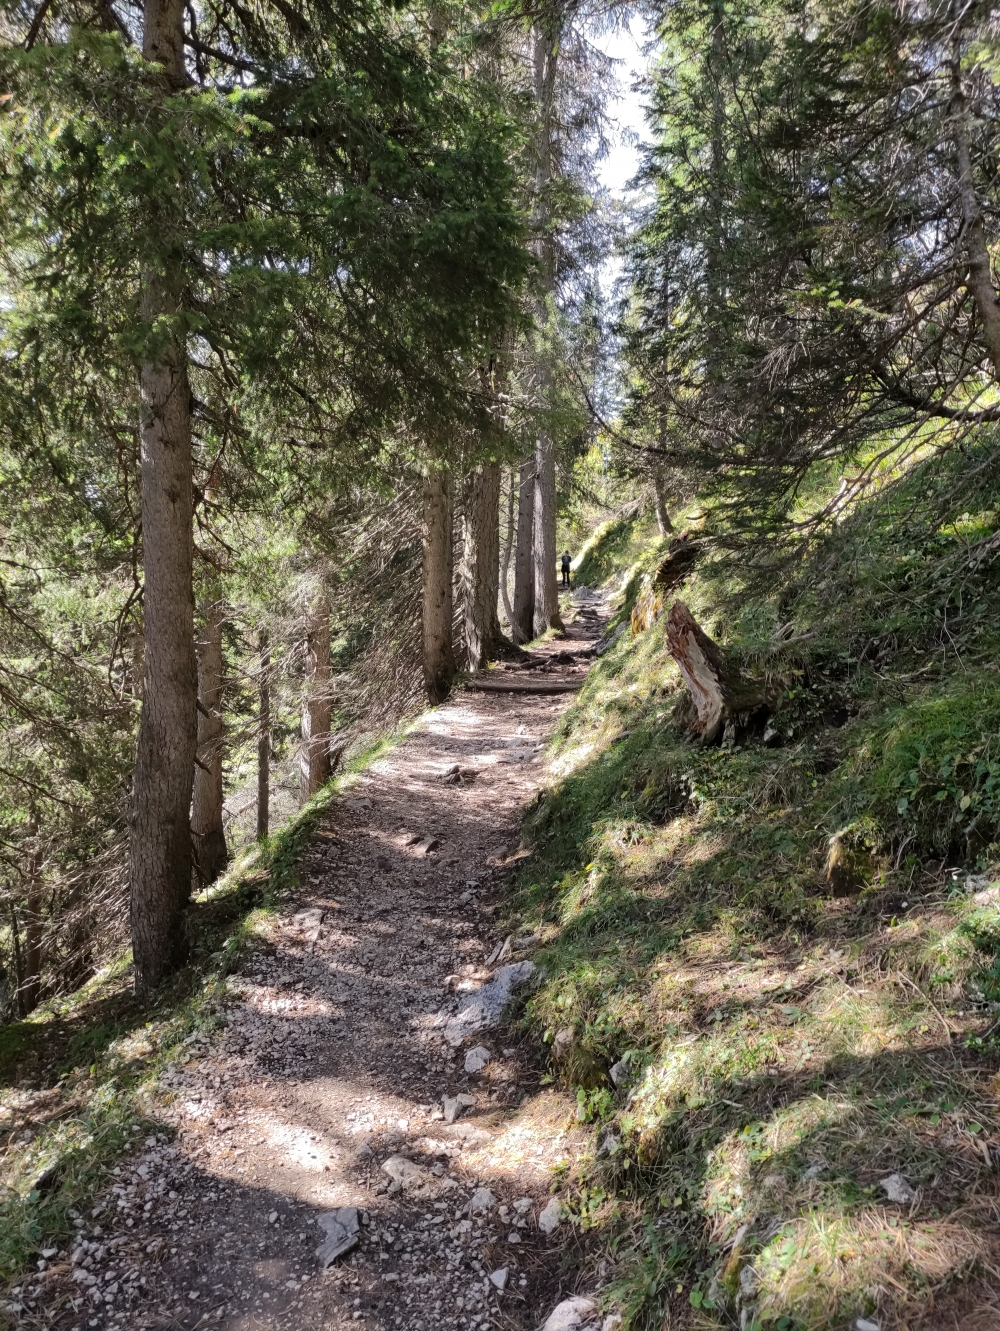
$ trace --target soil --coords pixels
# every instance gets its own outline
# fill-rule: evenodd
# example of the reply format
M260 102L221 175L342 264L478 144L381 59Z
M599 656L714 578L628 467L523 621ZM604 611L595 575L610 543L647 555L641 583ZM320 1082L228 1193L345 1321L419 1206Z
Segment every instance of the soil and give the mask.
M331 808L302 865L300 890L261 929L261 945L230 980L226 1024L163 1074L157 1122L118 1170L115 1185L79 1223L77 1243L42 1260L39 1275L12 1293L22 1301L21 1324L91 1331L96 1328L363 1329L448 1331L538 1327L558 1300L578 1291L579 1239L565 1218L550 1235L539 1230L538 1217L589 1142L566 1095L540 1084L539 1055L508 1025L473 1033L456 1049L446 1039L447 1022L465 998L505 964L530 958L533 940L497 938L491 916L520 860L519 821L547 775L541 746L573 695L458 690L447 704L427 714L400 746L369 768ZM580 592L566 639L543 645L528 659L490 672L490 681L582 682L603 607ZM325 1270L316 1252L325 1235L318 1218L343 1207L358 1207L359 1242ZM474 1097L452 1123L444 1122L442 1097ZM465 1072L466 1054L480 1045L491 1057L479 1072Z

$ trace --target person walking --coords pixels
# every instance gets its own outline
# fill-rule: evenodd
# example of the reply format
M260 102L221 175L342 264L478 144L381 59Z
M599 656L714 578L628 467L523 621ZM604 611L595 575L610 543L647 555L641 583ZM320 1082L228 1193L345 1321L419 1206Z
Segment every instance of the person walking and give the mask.
M571 554L568 551L563 553L561 560L561 564L562 586L568 588L570 584Z

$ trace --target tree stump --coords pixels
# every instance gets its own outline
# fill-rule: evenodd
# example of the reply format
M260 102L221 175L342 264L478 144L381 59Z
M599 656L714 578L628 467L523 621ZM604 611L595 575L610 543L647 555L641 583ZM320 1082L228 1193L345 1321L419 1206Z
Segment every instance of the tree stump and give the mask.
M704 745L712 744L721 736L735 738L737 730L745 726L752 716L767 706L767 696L763 685L742 680L727 666L721 649L700 627L685 603L679 600L674 602L667 617L666 630L668 649L676 661L688 691L695 714L690 727L692 738Z

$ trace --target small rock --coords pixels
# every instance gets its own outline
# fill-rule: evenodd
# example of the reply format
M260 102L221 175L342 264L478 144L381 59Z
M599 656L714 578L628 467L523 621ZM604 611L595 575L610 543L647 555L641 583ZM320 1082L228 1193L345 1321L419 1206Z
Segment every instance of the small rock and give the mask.
M623 1058L612 1065L609 1070L609 1074L613 1083L616 1087L625 1082L628 1077L627 1061Z
M440 840L431 836L426 836L413 843L413 849L415 854L420 857L426 857L434 851L440 846Z
M521 1235L515 1230L508 1232L507 1241L510 1244L519 1244L521 1241Z
M383 1172L387 1174L397 1188L420 1186L426 1181L426 1171L416 1163L401 1155L396 1154L388 1158L381 1167Z
M879 1324L869 1319L860 1317L855 1320L854 1325L855 1331L881 1331Z
M489 1050L482 1045L478 1045L467 1052L464 1062L464 1068L466 1072L472 1074L479 1073L491 1060L492 1056Z
M498 1290L503 1291L506 1285L508 1277L508 1268L501 1268L494 1271L490 1274L489 1278L492 1283Z
M359 1216L357 1207L344 1207L319 1215L318 1223L325 1232L327 1237L315 1251L324 1270L337 1258L355 1247L359 1241Z
M916 1200L916 1194L904 1176L898 1173L894 1173L879 1181L879 1185L886 1194L888 1200L895 1203L908 1204Z
M553 1310L543 1324L542 1331L573 1331L595 1320L596 1306L593 1300L580 1296L561 1301Z
M278 1211L271 1211L268 1216L268 1223L273 1224L277 1221L278 1217Z
M552 1048L553 1055L557 1060L565 1058L576 1042L576 1029L571 1026L565 1026L557 1031L554 1037Z
M558 1199L553 1196L539 1214L538 1221L538 1226L541 1232L547 1235L551 1235L557 1229L561 1222L561 1206Z
M443 1096L442 1101L444 1120L447 1124L453 1124L464 1112L465 1106L462 1102L459 1097L453 1097Z
M492 979L475 992L465 997L459 1010L448 1022L444 1032L445 1040L453 1047L459 1046L468 1035L492 1026L500 1019L515 989L527 983L536 973L535 964L529 960L503 966Z
M467 1205L467 1209L470 1215L488 1211L496 1202L495 1196L488 1187L483 1186L476 1189L472 1195Z

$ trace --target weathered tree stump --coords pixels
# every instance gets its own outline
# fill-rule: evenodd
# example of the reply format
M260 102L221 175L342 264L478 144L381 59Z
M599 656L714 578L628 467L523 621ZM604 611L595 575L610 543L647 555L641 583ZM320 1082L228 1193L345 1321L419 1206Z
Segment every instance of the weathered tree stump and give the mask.
M675 590L687 579L701 553L702 544L685 532L670 542L667 556L660 564L653 579L653 587L662 594Z
M720 648L701 628L685 604L677 599L667 616L666 631L668 649L676 661L693 705L694 715L690 728L691 737L704 746L711 744L721 737L735 738L737 731L746 726L751 717L768 706L764 685L742 680L727 664Z

